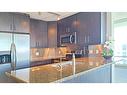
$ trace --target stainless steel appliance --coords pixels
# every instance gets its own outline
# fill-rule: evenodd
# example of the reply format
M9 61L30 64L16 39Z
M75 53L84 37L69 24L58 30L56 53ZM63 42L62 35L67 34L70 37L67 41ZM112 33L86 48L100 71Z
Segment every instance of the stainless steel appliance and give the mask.
M6 52L7 53L2 53L4 54L0 53L0 64L10 63L11 61L11 55L10 54Z
M60 43L61 45L70 44L76 44L76 32L70 32L72 33L65 34L60 36Z
M12 33L0 32L0 76L1 74L0 78L0 82L2 78L3 79L2 75L6 72L4 71L19 69L29 67L29 63L30 57L29 59L30 53L30 35L26 33L25 34L21 33L22 34L18 33Z

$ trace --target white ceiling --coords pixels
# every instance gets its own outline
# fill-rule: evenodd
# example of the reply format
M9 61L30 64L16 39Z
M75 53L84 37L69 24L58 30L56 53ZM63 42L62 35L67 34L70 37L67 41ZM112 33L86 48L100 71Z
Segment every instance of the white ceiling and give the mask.
M78 12L25 12L30 15L30 18L39 19L39 20L48 21L57 21L57 19L58 15L59 15L60 15L60 19L70 16L77 13ZM121 19L127 18L127 12L112 12L112 20L115 21ZM59 14L57 15L54 14Z
M58 15L59 15L60 19L67 17L77 13L77 12L26 12L26 14L29 14L30 15L30 18L39 19L39 20L44 20L44 21L57 21L57 17L58 17ZM59 14L57 15L57 14Z

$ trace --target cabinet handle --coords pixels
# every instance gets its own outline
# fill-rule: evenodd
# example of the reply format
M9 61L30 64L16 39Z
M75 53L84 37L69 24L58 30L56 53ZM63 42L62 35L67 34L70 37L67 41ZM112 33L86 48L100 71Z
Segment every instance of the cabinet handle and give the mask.
M36 42L36 46L38 49L39 45L39 42Z
M39 41L38 43L38 48L39 46Z
M38 41L37 43L37 49L38 47Z
M13 24L13 29L16 30L15 24L14 26Z
M40 47L39 46L39 42L36 42L36 48Z
M68 26L68 32L70 32L70 28Z
M89 42L89 35L88 37L88 44Z
M85 37L85 45L86 43L86 35Z
M77 35L75 31L75 45L77 41Z
M10 30L12 30L12 24L10 24Z
M37 47L37 41L36 43L36 49Z
M68 32L66 27L65 31Z

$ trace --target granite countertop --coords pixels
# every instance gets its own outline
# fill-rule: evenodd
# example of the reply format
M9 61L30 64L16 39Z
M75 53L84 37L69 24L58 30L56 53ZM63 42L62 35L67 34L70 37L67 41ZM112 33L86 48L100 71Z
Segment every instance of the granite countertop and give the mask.
M9 77L14 79L18 82L33 83L45 83L54 82L61 79L71 76L74 74L74 68L73 68L74 66L73 61L64 61L64 62L52 64L45 65L43 66L39 66L28 68L16 70L14 71L6 72L7 76L9 76ZM106 60L102 57L85 57L81 58L76 58L75 61L75 74L79 74L79 73L94 69L98 67L102 66L109 63L111 64L111 63L119 60L122 58L113 58L113 60Z

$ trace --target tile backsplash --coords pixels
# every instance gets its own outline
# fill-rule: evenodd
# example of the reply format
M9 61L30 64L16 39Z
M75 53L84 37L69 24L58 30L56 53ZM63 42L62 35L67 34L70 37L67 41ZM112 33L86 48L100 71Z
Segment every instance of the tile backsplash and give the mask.
M47 59L52 59L61 57L65 57L66 55L67 50L66 47L61 47L59 48L31 48L31 61L39 61Z
M103 45L99 44L100 45L89 45L88 47L89 51L89 55L88 53L89 57L97 57L102 56Z

